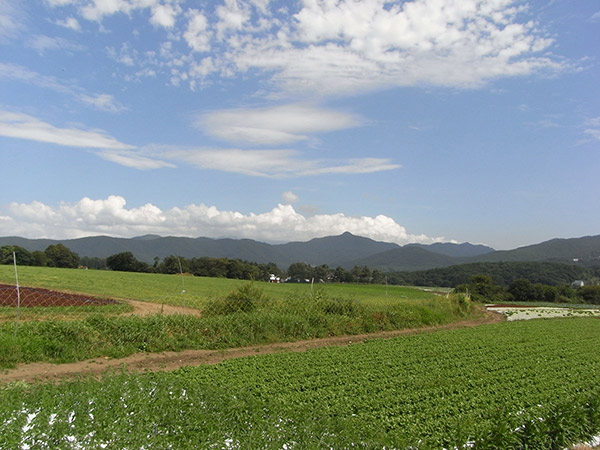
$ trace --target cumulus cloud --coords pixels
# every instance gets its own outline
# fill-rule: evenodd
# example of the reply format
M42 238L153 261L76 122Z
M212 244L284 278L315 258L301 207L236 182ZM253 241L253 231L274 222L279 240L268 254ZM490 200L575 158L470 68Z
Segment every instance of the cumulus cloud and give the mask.
M147 54L145 63L171 78L173 70L179 72L177 83L185 79L193 89L210 77L228 78L243 75L261 75L271 82L277 94L350 95L361 92L398 86L432 85L467 88L478 87L493 79L564 70L569 65L548 52L554 41L538 26L524 2L516 0L466 0L458 1L418 0L399 1L379 0L296 1L282 9L279 3L262 0L225 0L196 5L186 10L179 2L163 0L81 0L79 12L85 19L99 21L113 14L131 14L135 11L149 11L152 25L168 28L170 42L184 44L187 48L177 45L170 53L157 58L155 51ZM210 51L211 70L194 71Z
M180 7L167 4L157 4L152 7L152 15L150 21L153 25L157 26L161 26L165 28L171 28L175 25L176 17L180 11Z
M357 116L344 112L329 110L320 107L298 104L290 104L265 108L243 108L215 111L200 115L195 123L206 133L228 142L264 145L276 145L287 144L309 139L308 134L335 131L360 125L362 121Z
M122 143L103 132L99 131L84 130L75 128L59 128L29 115L2 110L0 110L0 136L37 141L65 146L76 147L102 149L119 149L123 150L135 148L133 146Z
M75 31L81 31L81 27L77 19L73 17L68 17L66 18L61 20L57 20L55 23L60 26Z
M287 204L292 204L298 201L300 199L299 198L296 194L291 191L286 191L282 193L282 197L283 201Z
M187 28L183 34L183 37L185 41L192 50L198 52L206 52L210 50L210 33L208 29L208 21L203 13L193 9L188 11L187 15L188 19Z
M299 213L290 205L278 205L270 211L263 213L243 213L232 211L222 211L213 206L195 204L163 210L149 203L139 207L127 208L125 198L113 194L105 199L94 200L86 197L74 203L63 202L56 206L47 205L36 201L29 203L11 203L0 217L0 235L16 234L27 237L68 238L104 234L123 237L129 237L149 233L164 235L246 238L272 242L281 241L308 240L312 238L338 234L348 231L354 234L378 240L403 244L414 242L430 243L444 239L430 237L423 234L411 234L393 219L383 215L372 217L364 216L356 217L343 214L317 215L306 217Z

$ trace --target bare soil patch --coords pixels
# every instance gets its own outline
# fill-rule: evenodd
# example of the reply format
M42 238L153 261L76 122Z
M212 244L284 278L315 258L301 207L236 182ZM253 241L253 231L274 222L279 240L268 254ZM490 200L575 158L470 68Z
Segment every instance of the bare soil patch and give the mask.
M281 352L302 352L310 349L331 346L344 346L361 342L372 339L383 339L426 332L476 326L498 322L505 319L503 315L490 312L486 312L480 318L443 325L416 329L408 329L356 335L337 336L317 339L261 345L248 347L219 350L188 350L180 352L167 352L155 354L135 354L121 359L99 358L69 364L36 363L21 365L14 369L7 370L0 374L0 383L23 382L59 382L84 376L100 377L104 374L119 371L134 372L157 371L170 371L186 366L196 366L204 364L214 364L229 359Z
M201 315L201 311L197 309L193 308L154 303L132 300L122 300L133 306L134 310L129 314L139 316L143 316L159 314L171 315L176 314L181 314L199 316Z
M115 304L115 300L103 298L99 298L87 295L69 293L40 288L24 287L19 287L18 293L16 286L12 285L0 284L0 306L41 307L87 306Z

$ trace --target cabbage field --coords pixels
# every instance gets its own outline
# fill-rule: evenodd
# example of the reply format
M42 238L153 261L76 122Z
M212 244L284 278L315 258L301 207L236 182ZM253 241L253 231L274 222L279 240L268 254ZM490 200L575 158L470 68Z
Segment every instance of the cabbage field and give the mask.
M131 449L240 448L304 449L309 448L437 448L501 448L560 449L589 439L600 432L600 320L593 318L566 318L518 322L510 322L379 340L343 347L317 349L302 353L282 353L229 360L213 366L190 367L167 373L117 374L98 380L87 379L59 384L14 384L0 388L0 448L42 449L125 448Z

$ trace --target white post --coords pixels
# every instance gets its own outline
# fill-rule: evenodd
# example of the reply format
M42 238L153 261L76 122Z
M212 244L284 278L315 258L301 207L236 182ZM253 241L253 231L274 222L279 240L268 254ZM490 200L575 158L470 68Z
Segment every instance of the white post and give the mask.
M18 278L18 274L16 260L16 254L13 250L13 261L15 277L16 282L17 298L17 306L15 324L15 334L16 336L18 320L19 316L21 299L20 298L20 290Z
M177 257L180 270L182 286L182 290L181 292L182 296L183 312L185 315L185 308L186 306L185 301L185 297L184 295L186 291L185 290L184 277L181 261L178 255Z

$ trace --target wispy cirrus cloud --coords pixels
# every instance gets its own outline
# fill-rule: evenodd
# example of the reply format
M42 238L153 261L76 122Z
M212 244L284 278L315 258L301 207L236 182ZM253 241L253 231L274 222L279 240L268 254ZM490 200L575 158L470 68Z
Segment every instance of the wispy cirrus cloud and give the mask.
M202 203L176 206L164 211L151 203L127 209L125 197L112 195L104 199L92 199L85 197L76 202L62 202L57 205L49 205L36 201L28 203L12 203L7 206L5 214L0 214L0 235L17 234L25 237L70 238L103 234L115 236L129 237L150 233L163 235L249 238L268 242L302 240L338 234L348 231L354 234L378 240L403 244L414 242L429 243L443 240L443 238L411 233L393 219L385 215L369 216L349 216L342 213L314 215L307 217L299 213L289 204L279 204L270 211L259 213L246 213L222 210Z
M179 149L166 147L156 153L157 157L177 161L185 162L201 169L209 169L242 174L250 176L273 178L285 178L331 174L363 174L397 169L402 167L386 158L364 158L336 160L332 159L316 159L306 158L301 151L286 149L251 150L233 149Z
M110 94L96 94L90 93L78 86L65 83L55 77L41 74L20 65L0 62L0 79L13 80L42 88L51 90L74 98L81 103L92 106L96 109L114 113L118 113L127 109L121 104Z
M126 167L134 168L140 170L148 170L164 168L175 168L176 165L157 158L149 157L138 151L128 151L106 150L97 153L101 158Z
M50 37L50 36L35 34L37 35L30 36L27 42L27 46L35 50L38 54L43 55L48 51L56 51L60 50L65 51L80 51L84 49L84 47L78 44L76 44L66 39L59 37Z
M0 43L9 41L18 37L25 28L25 15L19 2L15 0L0 0Z
M205 133L229 142L257 145L276 145L287 144L310 139L309 134L329 132L359 126L365 121L355 115L314 106L299 104L288 104L279 106L260 108L243 108L215 111L200 115L195 122Z
M586 120L584 126L584 133L589 136L595 140L600 140L600 116L592 118Z
M260 177L281 178L322 175L327 174L359 174L398 169L402 167L385 158L364 158L340 160L307 158L301 151L287 149L281 150L274 149L260 150L190 148L180 148L168 146L153 145L139 149L132 145L123 143L102 131L58 127L30 115L0 109L0 136L37 141L70 147L75 147L99 150L96 154L104 159L123 166L144 170L176 167L175 162L185 163L199 169L220 171Z
M133 146L120 142L111 136L101 131L72 128L60 128L50 124L30 115L8 111L0 110L0 136L55 144L63 146L74 147L98 149L119 149L123 150L135 148Z

